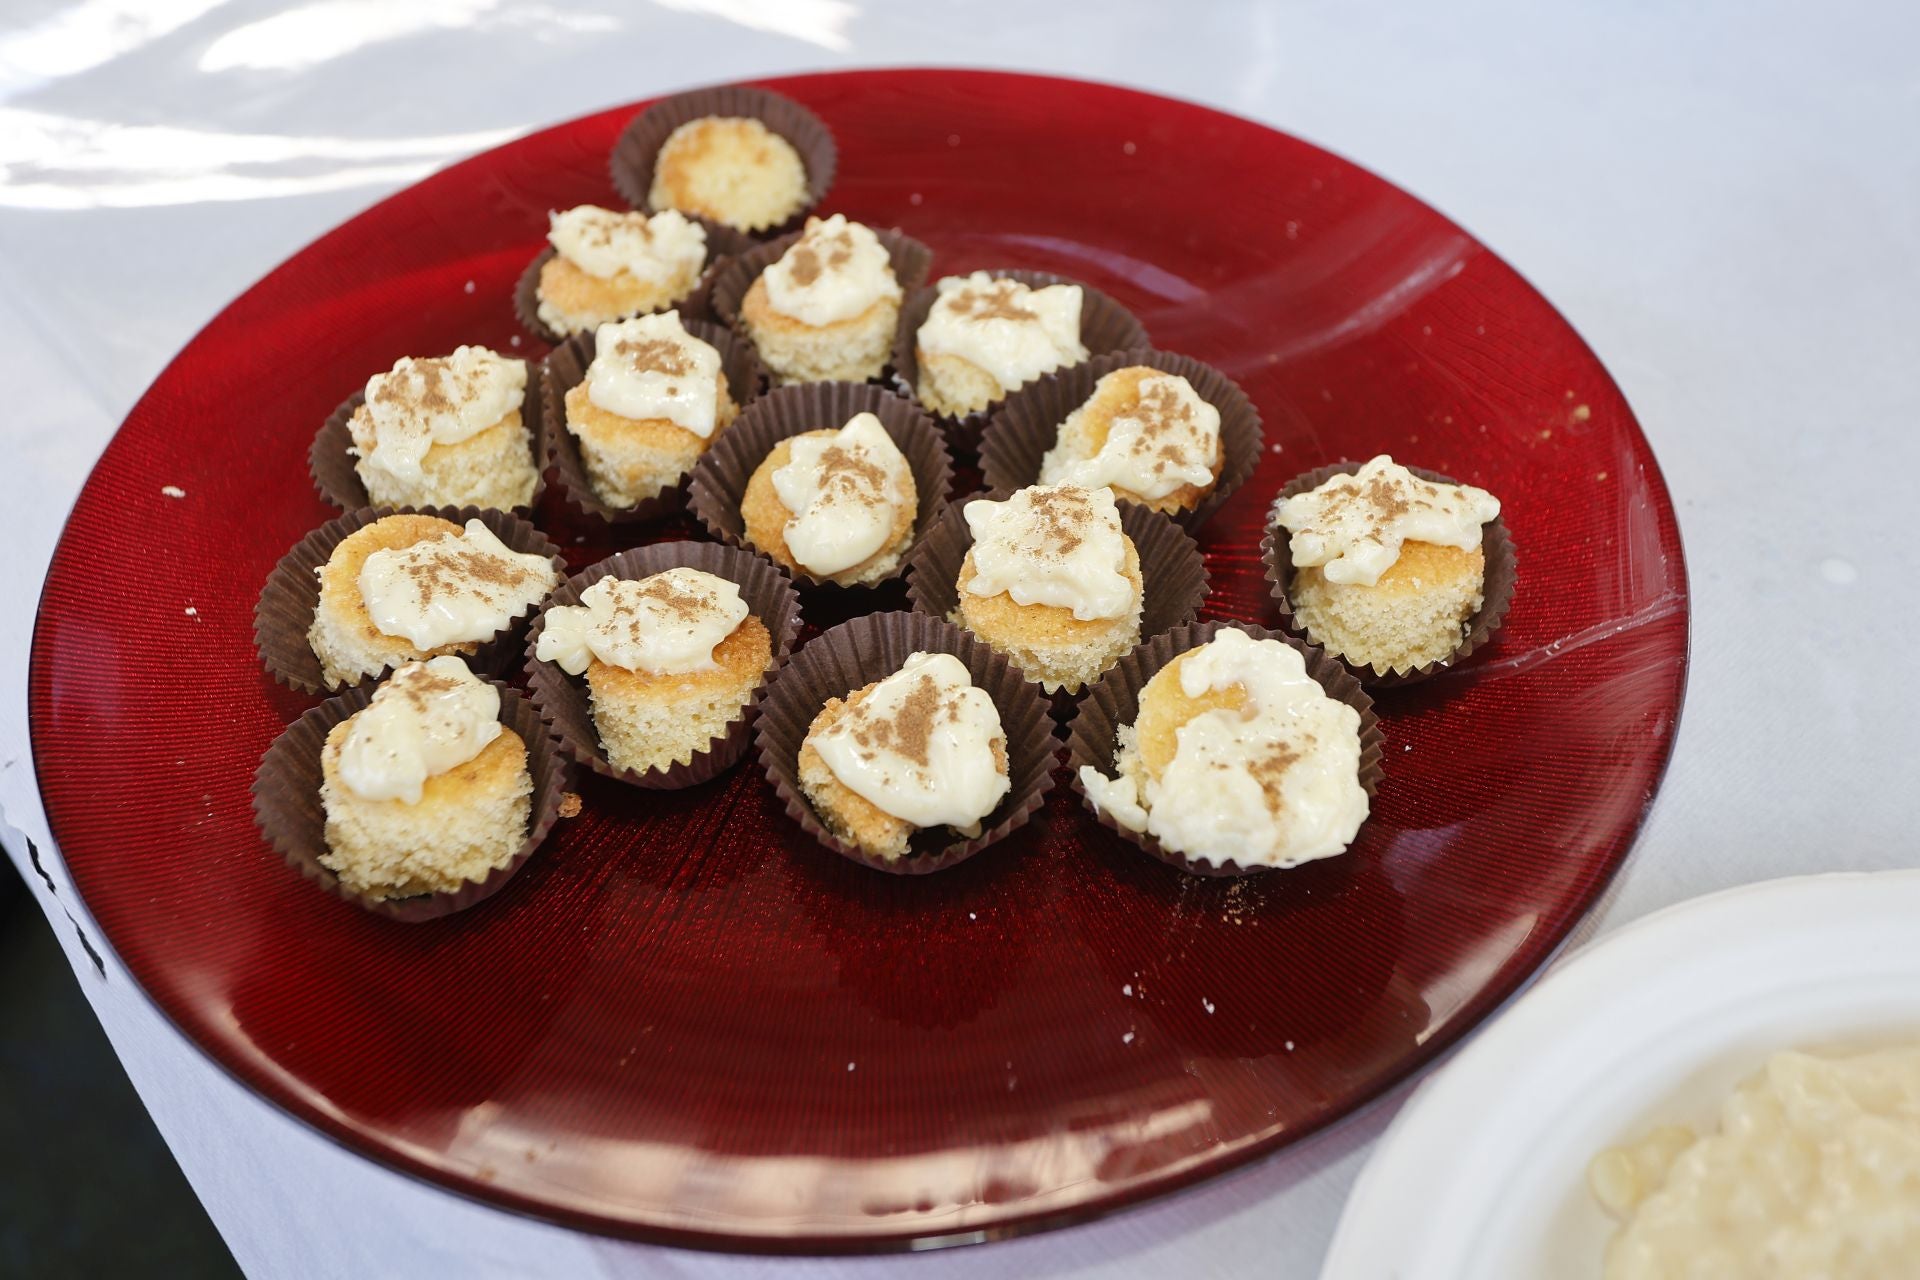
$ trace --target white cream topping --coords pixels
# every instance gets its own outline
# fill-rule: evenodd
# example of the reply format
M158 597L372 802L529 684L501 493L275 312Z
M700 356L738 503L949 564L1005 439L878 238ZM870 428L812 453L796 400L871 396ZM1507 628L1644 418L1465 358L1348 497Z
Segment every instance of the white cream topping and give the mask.
M771 309L808 325L821 327L860 316L882 299L900 300L903 292L894 275L889 255L872 230L837 213L826 219L810 218L800 239L762 273Z
M1035 289L982 271L963 277L946 277L937 282L938 297L917 334L917 346L927 354L959 357L992 375L1008 391L1058 368L1085 360L1089 353L1080 340L1082 289L1076 285L1053 285Z
M1183 661L1178 672L1181 691L1189 700L1240 685L1247 695L1240 709L1214 708L1190 719L1177 730L1175 754L1158 779L1148 780L1142 795L1134 777L1107 778L1085 765L1078 775L1096 806L1130 829L1146 831L1171 850L1216 865L1232 860L1243 866L1287 867L1339 854L1348 847L1368 813L1369 800L1359 780L1359 712L1327 695L1307 673L1299 652L1274 639L1257 640L1236 629L1225 629Z
M1142 603L1125 571L1127 542L1111 490L1070 485L1035 485L1016 492L1005 501L973 500L962 509L973 538L974 577L967 585L968 594L989 597L1005 592L1019 605L1045 605L1069 609L1079 621L1123 617Z
M698 223L671 209L650 215L586 205L551 213L548 239L559 255L593 277L609 279L624 271L645 284L666 284L702 270L707 257L706 232Z
M812 740L825 764L841 783L890 815L921 827L950 826L972 835L1010 789L1010 777L999 769L991 746L995 739L1005 740L999 714L989 694L973 685L965 665L952 654L916 652L892 675L877 683L860 702Z
M1601 1153L1588 1172L1596 1197L1624 1223L1606 1250L1606 1280L1643 1280L1685 1276L1766 1277L1770 1280L1881 1280L1915 1275L1920 1252L1920 1045L1843 1057L1784 1051L1770 1058L1763 1071L1734 1090L1721 1107L1718 1131L1699 1138L1680 1126L1665 1126L1632 1147Z
M703 439L711 437L716 426L721 358L715 347L687 333L676 310L600 325L595 335L596 353L586 375L590 402L607 412L635 421L665 419Z
M432 446L458 444L499 423L509 413L521 407L527 382L526 362L505 358L482 346L460 346L449 357L399 359L390 372L373 376L365 386L366 408L373 427L373 445L361 455L362 464L387 473L408 484L422 480L422 461Z
M445 656L401 666L377 689L368 705L352 717L338 757L339 778L351 792L367 800L399 800L410 805L420 802L425 781L472 760L501 733L499 693L494 686L475 677L460 658Z
M364 604L376 627L384 634L403 638L426 651L449 644L484 641L506 626L559 583L559 576L546 556L512 551L478 519L468 520L462 533L424 540L403 548L373 552L364 562L357 580Z
M693 568L678 567L636 581L606 577L585 588L579 606L556 606L547 610L536 650L537 659L556 663L571 675L583 674L594 659L615 667L661 675L684 674L715 669L714 650L748 617L749 609L733 582Z
M1471 486L1434 483L1420 479L1384 454L1365 463L1356 474L1333 477L1311 491L1277 501L1273 518L1290 531L1289 551L1296 567L1319 567L1329 582L1372 586L1398 560L1403 542L1417 541L1469 550L1480 547L1483 525L1500 515L1500 503L1490 492Z
M861 412L830 436L792 438L789 462L773 471L771 481L777 497L792 515L782 532L790 555L811 574L830 575L854 567L882 550L890 542L899 508L906 502L905 480L911 475L908 462L874 414Z
M1139 379L1135 405L1112 418L1104 444L1092 457L1073 457L1058 445L1043 458L1039 479L1044 484L1069 483L1091 488L1118 486L1149 500L1161 498L1186 485L1205 486L1214 480L1213 465L1219 445L1221 418L1217 409L1199 396L1184 376L1157 374ZM1083 406L1063 424L1062 436L1088 410ZM1094 400L1120 371L1102 377L1094 392Z

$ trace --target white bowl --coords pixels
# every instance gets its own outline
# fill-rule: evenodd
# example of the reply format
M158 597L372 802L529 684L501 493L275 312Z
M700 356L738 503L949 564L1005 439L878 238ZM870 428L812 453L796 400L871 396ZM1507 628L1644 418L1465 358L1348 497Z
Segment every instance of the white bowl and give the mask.
M1587 1192L1585 1169L1593 1155L1664 1121L1711 1128L1720 1099L1775 1051L1786 1048L1863 1047L1920 1038L1920 871L1802 877L1765 882L1682 903L1627 926L1571 956L1487 1028L1415 1094L1385 1135L1349 1198L1320 1280L1594 1280L1613 1225Z

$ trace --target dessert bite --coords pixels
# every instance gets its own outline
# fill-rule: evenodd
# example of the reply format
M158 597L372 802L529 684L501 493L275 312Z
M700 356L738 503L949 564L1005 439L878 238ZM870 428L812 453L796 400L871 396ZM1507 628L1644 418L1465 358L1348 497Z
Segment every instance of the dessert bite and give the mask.
M656 155L648 202L653 208L677 210L702 216L752 234L777 226L804 210L810 199L806 166L794 146L759 120L748 117L705 116L681 125L670 133Z
M903 295L887 250L870 229L837 213L826 219L810 218L801 237L751 284L740 304L740 317L763 362L781 383L820 381L865 381L880 375L889 357Z
M531 434L522 412L528 377L527 364L478 346L460 346L448 357L400 359L389 372L373 376L366 385L365 400L349 417L354 466L372 505L411 506L472 506L505 510L529 505L538 479Z
M973 684L965 664L949 653L913 652L897 671L842 698L829 699L811 724L797 756L801 792L830 832L867 854L891 863L907 855L912 837L925 828L948 827L964 839L979 835L982 823L1011 788L1006 737L993 698Z
M551 213L548 239L555 253L540 269L536 289L538 320L549 329L564 336L636 315L667 309L693 292L708 261L707 233L699 224L671 209L655 214L615 211L589 205Z
M345 536L318 570L319 596L307 635L327 687L337 689L406 662L450 654L471 655L545 596L561 578L546 556L514 552L477 518L463 526L436 516L397 513L377 520Z
M584 379L564 395L565 428L577 438L582 462L595 496L612 507L631 507L675 485L738 414L718 349L685 331L677 312L672 311L600 325L595 334L595 354Z
M936 282L937 298L914 338L919 375L916 393L922 403L935 412L956 417L986 408L1020 386L1051 371L1089 358L1081 337L1082 288L1077 285L1051 285L1035 288L982 271L963 277L947 277Z
M948 620L973 632L1045 689L1078 691L1139 642L1144 590L1138 551L1123 531L1112 492L1073 485L1039 485L1020 490L1004 501L973 500L962 509L974 541L961 565L956 582L957 603Z
M778 441L750 476L740 504L746 542L784 567L841 585L871 584L892 575L913 541L918 507L917 485L906 458L875 414L863 411L840 428L809 431Z
M373 900L452 892L510 863L527 836L533 786L525 741L499 722L500 692L474 676L459 657L442 656L401 666L374 694L370 704L329 731L321 753L325 853L318 859L351 890Z
M1238 629L1224 628L1205 644L1179 654L1152 677L1140 692L1135 722L1118 727L1114 778L1082 765L1077 778L1091 803L1125 829L1153 836L1167 849L1201 865L1282 868L1339 854L1349 846L1368 813L1370 803L1361 779L1360 712L1328 695L1308 673L1300 652L1278 639L1257 639Z
M1285 590L1295 614L1311 639L1349 663L1385 676L1448 660L1460 645L1468 624L1483 602L1486 563L1482 548L1482 527L1500 515L1500 501L1482 488L1422 480L1381 454L1350 475L1337 475L1311 490L1277 501L1272 521L1288 531L1293 569Z
M1194 509L1215 488L1224 459L1219 410L1199 396L1187 378L1138 365L1111 371L1099 380L1091 397L1060 424L1055 445L1042 458L1039 482L1111 489L1115 497L1170 514Z
M588 682L591 713L607 760L618 768L642 772L688 763L744 713L772 661L772 637L766 623L753 615L735 583L705 571L680 566L637 580L605 577L584 589L579 605L548 608L534 656Z

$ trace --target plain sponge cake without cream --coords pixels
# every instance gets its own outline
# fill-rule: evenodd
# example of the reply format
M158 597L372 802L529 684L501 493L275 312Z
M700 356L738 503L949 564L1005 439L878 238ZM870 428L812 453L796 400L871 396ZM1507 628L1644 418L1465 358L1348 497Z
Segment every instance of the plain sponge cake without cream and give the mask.
M583 591L580 605L548 608L534 656L588 682L594 725L607 760L617 768L643 773L689 762L744 714L772 661L772 638L766 623L751 614L735 583L701 570L681 566L637 580L604 577Z
M1292 571L1284 590L1297 619L1311 639L1350 663L1382 676L1448 660L1461 645L1466 625L1483 604L1486 564L1482 543L1484 526L1500 514L1499 500L1482 489L1421 479L1382 454L1350 474L1335 475L1314 488L1277 501L1272 521L1287 532Z
M375 694L370 704L329 731L321 755L326 851L319 859L353 892L375 900L456 891L510 862L526 838L533 788L525 742L499 722L499 691L474 677L458 658L442 657L401 667Z
M656 155L649 202L656 209L673 209L706 217L749 233L780 225L806 207L810 197L806 166L792 144L760 121L747 117L706 116L681 125L668 136Z
M462 346L446 357L399 360L390 372L374 376L367 384L365 401L348 418L356 471L373 506L471 506L508 510L529 505L538 480L530 430L522 411L529 373L525 361L502 357L484 347Z
M552 563L541 555L513 552L479 520L469 520L465 527L435 516L403 513L382 517L342 538L319 570L319 595L307 634L327 688L338 688L406 662L444 654L469 654L535 605L559 580Z

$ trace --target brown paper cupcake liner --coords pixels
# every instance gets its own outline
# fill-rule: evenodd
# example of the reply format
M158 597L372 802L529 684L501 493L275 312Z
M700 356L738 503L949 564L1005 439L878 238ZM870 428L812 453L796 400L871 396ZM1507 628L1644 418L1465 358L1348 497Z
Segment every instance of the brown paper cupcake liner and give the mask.
M1144 347L1105 354L1027 384L1001 402L989 415L980 444L980 463L987 486L1010 491L1037 482L1045 454L1057 444L1059 426L1092 397L1099 379L1119 369L1142 366L1185 378L1201 398L1219 410L1222 459L1213 489L1193 508L1166 514L1181 526L1194 531L1213 515L1253 473L1262 459L1264 436L1260 414L1242 389L1219 370L1187 356Z
M654 544L620 553L569 577L547 600L527 637L525 667L532 700L552 726L567 757L603 775L648 790L677 790L705 782L735 764L749 750L753 720L766 693L768 679L788 660L801 623L799 598L789 579L774 565L744 550L703 542L677 541ZM637 580L677 567L695 568L736 583L751 613L767 627L773 647L769 665L748 701L723 734L715 737L688 762L642 772L614 766L605 755L592 714L590 696L584 677L571 677L557 665L537 659L537 645L544 628L546 608L577 605L584 590L605 577Z
M740 312L745 296L759 276L782 257L798 240L804 232L796 231L756 247L730 260L715 278L710 297L714 318L731 326L744 339L751 342L753 337ZM873 228L877 240L888 252L892 270L905 298L924 286L934 257L930 248L897 228ZM891 358L873 382L890 385Z
M649 199L657 154L674 130L694 120L709 116L754 118L790 143L800 156L807 175L808 199L805 206L781 224L747 233L761 239L778 236L801 225L806 215L815 209L831 187L837 166L837 148L831 132L818 116L792 99L765 89L746 85L729 85L690 91L658 100L635 117L616 142L610 157L610 171L614 185L634 208L653 211Z
M1147 332L1137 318L1108 294L1069 277L1046 272L1012 269L990 269L987 273L996 278L1011 279L1034 289L1054 285L1078 285L1082 288L1081 339L1091 359L1117 351L1151 346ZM937 286L932 285L910 292L903 304L893 352L894 379L900 390L918 403L919 371L916 338L938 296ZM937 415L956 455L964 455L979 447L981 434L990 415L1007 397L985 408L961 416Z
M1122 659L1088 691L1068 729L1068 762L1071 784L1082 803L1101 825L1167 864L1198 875L1219 877L1244 875L1279 869L1264 866L1244 867L1231 860L1219 865L1198 861L1166 848L1154 836L1123 827L1092 803L1078 774L1081 766L1091 766L1104 776L1114 776L1118 728L1136 722L1140 692L1156 673L1179 654L1205 644L1223 629L1236 628L1257 639L1276 639L1290 645L1304 656L1307 672L1333 698L1355 708L1360 716L1359 780L1369 798L1374 795L1382 775L1383 736L1371 699L1346 668L1324 651L1293 636L1249 624L1212 622L1176 628L1147 642Z
M688 507L715 539L765 555L746 541L740 506L750 478L776 444L789 437L814 429L839 428L859 413L870 412L877 417L906 458L916 485L918 501L914 545L927 536L944 504L951 481L951 463L939 429L915 404L887 389L864 383L809 383L774 389L755 403L703 457L690 478ZM790 571L796 581L809 586L838 586L825 579L800 571ZM911 547L893 573L881 581L889 581L903 573L912 553Z
M540 274L546 264L556 256L557 251L549 244L529 264L517 281L514 296L515 315L525 330L550 346L557 346L571 336L553 329L540 319L538 290ZM684 320L707 320L712 318L710 296L714 281L732 258L712 247L711 237L708 263L688 294L663 306L632 313L632 315L654 314L666 310L677 310Z
M1165 516L1144 507L1121 504L1121 529L1134 545L1139 557L1143 588L1140 636L1142 643L1173 628L1193 623L1209 589L1209 577L1200 551L1191 536ZM908 593L917 611L946 621L958 604L957 578L974 540L964 515L965 499L949 504L939 521L908 560ZM1011 494L997 489L974 497L1002 501Z
M318 569L326 563L337 546L350 534L403 508L361 508L315 529L289 550L270 573L256 604L254 630L257 651L266 670L277 682L304 693L327 693L321 666L307 638L319 599ZM460 525L477 518L513 551L543 555L563 575L567 568L558 548L523 518L491 509L442 507L405 511L443 518ZM519 638L538 606L536 601L511 624L464 658L476 673L489 676L507 668L518 654ZM391 667L345 688L363 687L384 678Z
M924 874L955 866L1029 822L1051 787L1058 746L1048 705L1005 659L961 629L919 613L885 612L859 617L825 631L801 648L774 677L756 729L760 761L789 815L821 844L849 859L891 874ZM990 694L1000 715L1008 749L1010 791L983 822L981 836L939 842L944 828L917 833L907 855L892 863L866 853L829 833L799 789L798 754L812 723L828 699L840 697L893 674L915 651L952 653L967 666L974 684Z
M1353 663L1329 650L1361 683L1372 688L1396 687L1420 682L1443 670L1451 669L1488 642L1502 624L1510 606L1517 581L1517 555L1503 518L1497 517L1483 527L1482 546L1485 562L1482 605L1466 623L1460 643L1447 659L1381 675L1370 666ZM1260 550L1284 628L1318 646L1321 642L1298 620L1287 592L1293 571L1288 534L1278 525L1270 508ZM1356 473L1364 463L1347 461L1329 464L1295 478L1280 490L1274 502L1311 490L1335 476ZM1445 474L1419 467L1406 468L1416 476L1433 483L1461 484Z
M371 898L347 887L319 859L326 851L321 755L328 732L371 702L373 688L360 686L308 710L278 736L258 765L252 786L254 819L267 840L291 866L323 890L381 916L410 924L433 920L473 906L501 890L541 845L557 819L571 771L547 725L531 702L509 686L493 681L500 694L500 722L524 740L533 787L527 837L508 863L454 891L386 899Z
M323 424L309 449L309 472L321 499L344 511L355 511L370 505L368 492L356 469L354 456L348 451L354 446L349 423L354 413L365 401L364 387L345 400ZM521 412L530 437L537 472L535 486L528 503L511 509L525 514L536 508L545 486L541 446L545 401L542 390L542 367L538 360L526 360L527 377Z
M686 501L686 477L654 496L628 507L616 507L599 498L591 483L575 436L566 426L565 394L584 380L595 354L595 332L587 331L568 338L549 353L544 366L545 409L543 414L545 455L565 499L582 512L613 524L637 523L661 518L683 509ZM730 329L710 321L681 317L686 333L711 345L719 352L730 393L742 414L720 434L713 448L737 431L749 405L759 396L765 378L751 345L736 338Z

